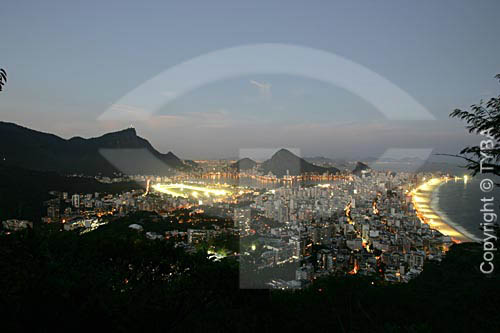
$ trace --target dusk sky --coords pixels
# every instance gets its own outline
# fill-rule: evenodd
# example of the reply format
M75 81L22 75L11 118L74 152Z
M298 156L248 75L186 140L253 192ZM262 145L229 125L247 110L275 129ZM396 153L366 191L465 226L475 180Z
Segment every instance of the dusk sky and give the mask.
M494 75L500 72L500 1L456 1L366 1L362 2L292 1L76 1L12 1L3 3L0 12L0 67L7 70L9 80L0 96L0 119L68 138L73 136L92 137L132 125L161 152L173 151L182 158L221 158L238 156L241 149L297 147L303 156L354 157L378 156L388 148L433 148L434 152L455 153L466 144L477 144L478 138L466 135L463 124L447 115L456 108L465 108L483 99L498 95L500 86ZM433 115L420 120L391 119L381 105L409 114L409 98ZM129 93L157 75L165 79L154 87L162 91L154 109L148 93ZM197 57L207 69L178 71L190 77L162 75L168 70ZM148 114L148 119L122 118L104 119L101 115L117 106L121 110ZM213 58L222 66L233 66L231 75L213 74ZM338 65L324 68L314 58L315 52ZM231 54L223 50L246 46L255 49L260 58L242 48ZM254 71L254 64L271 69L269 73ZM192 84L180 95L171 89ZM319 80L323 69L329 78ZM260 44L278 46L269 50ZM297 47L290 55L287 46ZM379 81L367 80L379 76ZM374 89L357 88L365 85Z

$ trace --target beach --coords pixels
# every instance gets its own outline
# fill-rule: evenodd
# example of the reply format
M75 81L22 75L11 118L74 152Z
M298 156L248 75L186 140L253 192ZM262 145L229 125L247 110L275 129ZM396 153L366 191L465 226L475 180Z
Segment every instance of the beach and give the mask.
M431 228L439 231L443 234L451 237L453 241L457 243L466 242L476 242L480 241L478 238L450 219L439 207L439 190L441 186L451 179L448 178L432 178L421 185L411 192L412 199L417 215L422 222L428 224Z

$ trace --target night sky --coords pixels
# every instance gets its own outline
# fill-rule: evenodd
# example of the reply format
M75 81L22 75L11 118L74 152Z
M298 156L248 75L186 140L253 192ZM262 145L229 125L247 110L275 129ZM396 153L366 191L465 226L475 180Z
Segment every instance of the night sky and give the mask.
M434 152L455 153L466 144L477 144L478 138L466 135L463 124L447 115L456 108L463 108L498 94L500 84L493 78L500 70L499 0L485 1L369 1L361 2L291 1L106 1L11 1L2 4L0 12L0 66L8 71L8 81L0 97L0 119L68 138L75 136L92 137L132 125L161 152L172 150L183 159L238 157L241 150L283 147L299 148L303 156L352 157L378 156L389 148L432 148ZM405 119L417 106L427 113L420 119ZM101 116L110 110L118 111L113 118ZM396 112L403 117L392 117L390 112ZM316 55L323 57L325 62L317 61ZM156 77L151 87L146 82Z

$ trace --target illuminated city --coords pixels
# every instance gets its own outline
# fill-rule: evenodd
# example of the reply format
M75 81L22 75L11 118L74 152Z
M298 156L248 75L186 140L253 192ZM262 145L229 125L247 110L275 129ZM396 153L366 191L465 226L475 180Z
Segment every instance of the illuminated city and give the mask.
M500 0L456 1L205 1L154 0L87 1L2 1L0 16L0 332L59 332L232 333L236 332L451 333L500 332Z
M212 188L200 186L179 183L177 184L157 184L153 185L153 189L159 192L170 195L174 197L181 197L186 198L191 197L197 199L216 197L226 197L232 194L231 190L227 189L222 189Z

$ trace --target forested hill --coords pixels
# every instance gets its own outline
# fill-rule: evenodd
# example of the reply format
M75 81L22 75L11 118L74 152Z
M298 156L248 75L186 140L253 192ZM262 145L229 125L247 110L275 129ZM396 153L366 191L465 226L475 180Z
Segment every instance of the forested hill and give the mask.
M138 189L143 188L143 185L135 182L128 182L108 184L99 182L95 179L86 177L75 177L63 176L55 172L46 172L30 170L12 166L0 163L0 221L11 218L26 219L36 222L40 221L42 216L46 216L46 212L42 202L52 198L48 191L64 191L70 193L93 193L97 192L106 193L120 193L127 190Z
M41 132L20 126L14 123L0 122L0 161L8 165L42 171L53 171L63 174L106 175L110 176L118 173L133 174L145 174L168 175L175 170L189 170L192 166L183 162L172 152L165 154L160 153L145 139L138 136L134 128L129 128L115 132L108 133L98 137L85 139L81 137L74 137L67 140L52 134Z
M280 331L353 332L496 332L500 327L500 283L498 269L492 276L484 276L477 267L483 258L481 244L466 243L454 245L441 263L426 263L422 274L407 284L387 284L375 277L333 276L318 280L308 289L296 291L239 290L239 268L236 260L226 259L220 262L209 261L204 253L188 254L182 249L165 240L150 241L144 234L125 227L112 230L114 224L128 224L145 218L136 214L110 223L106 228L81 235L74 232L60 232L47 225L37 231L26 231L0 236L0 310L3 316L2 331L23 331L50 327L60 331L91 329L99 318L99 329L117 332L141 331L154 332L261 332L272 331L278 327ZM494 266L500 267L497 255Z

